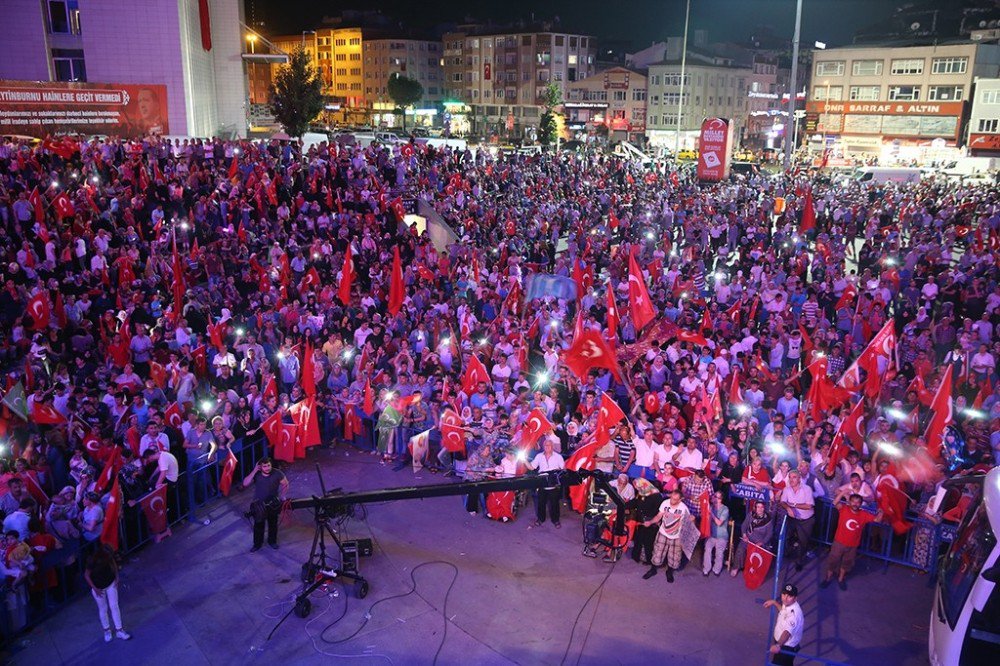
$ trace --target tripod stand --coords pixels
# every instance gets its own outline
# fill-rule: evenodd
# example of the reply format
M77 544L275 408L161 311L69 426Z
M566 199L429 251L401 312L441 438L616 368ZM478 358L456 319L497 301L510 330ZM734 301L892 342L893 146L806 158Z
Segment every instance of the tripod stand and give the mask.
M311 603L309 596L317 589L328 582L339 578L353 581L355 596L360 599L366 598L369 590L369 582L358 574L359 553L356 543L353 551L346 550L331 523L334 513L345 513L347 507L329 508L317 504L314 511L315 531L309 558L302 566L303 591L296 597L294 609L295 614L301 618L307 617L311 610ZM327 553L327 538L331 539L339 554L339 561L335 562ZM324 496L327 494L321 476L320 481ZM334 567L334 562L340 566Z

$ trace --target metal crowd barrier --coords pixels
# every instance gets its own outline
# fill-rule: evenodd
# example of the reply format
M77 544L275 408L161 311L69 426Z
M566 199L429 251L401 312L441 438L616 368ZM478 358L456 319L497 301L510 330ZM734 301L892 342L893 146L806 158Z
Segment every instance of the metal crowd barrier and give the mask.
M22 632L36 626L59 611L81 594L89 594L89 588L83 578L86 561L97 547L97 541L87 541L81 537L70 542L64 541L61 549L45 555L39 568L32 577L16 586L0 581L4 604L0 611L0 644L7 644ZM167 499L168 523L172 526L184 520L198 521L198 510L213 502L220 496L219 483L225 458L221 456L215 461L179 473L177 483L168 488ZM119 555L126 556L135 552L153 540L140 504L130 507L125 499L119 519ZM232 449L237 459L237 466L233 476L233 487L237 486L267 452L267 441L262 435L234 442ZM50 571L55 573L55 585L47 586Z

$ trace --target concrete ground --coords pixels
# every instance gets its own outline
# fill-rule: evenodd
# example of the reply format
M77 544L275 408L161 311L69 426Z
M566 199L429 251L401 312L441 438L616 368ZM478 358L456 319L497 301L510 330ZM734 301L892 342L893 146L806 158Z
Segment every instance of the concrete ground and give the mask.
M699 552L671 586L662 575L643 581L644 569L627 558L614 566L581 556L580 517L566 516L559 531L550 524L530 529L531 510L523 510L516 521L506 525L467 514L458 497L370 505L366 521L352 520L343 531L347 537L375 537L375 556L362 560L362 573L372 582L369 596L361 601L339 585L314 596L312 614L304 620L292 615L267 639L295 593L313 534L309 515L301 511L282 527L279 549L250 554L250 529L242 514L250 500L248 493L237 493L210 509L211 525L180 526L163 544L149 546L130 559L122 573L122 613L133 641L104 644L93 600L84 597L14 644L10 659L17 664L304 664L336 658L351 664L431 664L505 664L763 664L769 614L759 606L771 589L772 579L757 591L746 591L741 579L702 577ZM835 587L818 591L819 569L816 561L791 579L799 585L807 626L802 651L850 664L927 664L926 634L931 593L926 576L862 559L845 593ZM440 475L392 470L365 453L341 450L313 452L289 474L292 496L304 496L319 488L311 462L322 462L328 484L349 490L444 482Z

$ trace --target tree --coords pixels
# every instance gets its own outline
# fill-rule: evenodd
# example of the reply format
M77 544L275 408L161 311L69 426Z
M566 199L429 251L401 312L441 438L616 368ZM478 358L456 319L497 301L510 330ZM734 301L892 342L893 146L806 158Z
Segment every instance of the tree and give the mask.
M424 92L422 85L417 80L403 76L398 73L394 73L389 78L387 84L387 90L388 94L398 108L400 113L403 117L403 128L405 131L405 109L419 101L422 97Z
M542 105L544 110L541 116L538 137L540 143L544 146L548 146L555 141L558 130L555 108L563 103L561 90L558 85L554 83L550 83L546 88L542 96Z
M270 91L269 109L288 135L294 137L299 137L304 133L310 123L324 109L324 99L321 81L310 61L307 53L301 47L289 55L289 62L280 69Z

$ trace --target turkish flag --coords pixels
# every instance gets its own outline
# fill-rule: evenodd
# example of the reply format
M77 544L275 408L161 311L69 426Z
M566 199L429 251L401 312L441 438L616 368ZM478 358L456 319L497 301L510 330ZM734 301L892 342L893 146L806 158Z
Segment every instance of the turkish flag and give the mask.
M343 419L344 431L344 438L348 440L353 440L357 434L361 434L363 426L361 420L354 407L348 406L345 411Z
M843 432L845 437L849 440L853 448L861 455L865 438L864 423L864 401L860 400L852 409L848 416L843 422L840 427Z
M387 308L390 314L394 316L399 312L403 304L405 293L400 256L398 247L394 247L393 254L393 263L389 291L389 295Z
M111 481L111 479L116 477L122 465L121 454L121 449L118 447L113 447L110 459L106 461L101 473L95 483L94 491L101 494Z
M167 380L167 374L163 365L154 361L150 363L150 377L156 386L161 389L165 388Z
M453 452L465 452L465 446L464 425L459 415L453 409L447 408L441 414L439 426L442 438L442 447L447 450Z
M594 457L603 444L595 441L576 450L565 463L565 468L574 471L585 470L592 471L597 466ZM587 500L592 479L588 478L579 483L569 486L569 493L573 510L582 513L586 510Z
M300 283L298 291L303 292L316 287L320 284L320 276L315 266L312 266L306 273Z
M854 300L858 293L853 284L848 283L834 307L835 311L839 310L844 307L848 307Z
M706 489L699 496L699 509L700 519L699 530L702 538L708 538L711 534L711 517L710 494Z
M529 415L527 420L521 431L521 448L524 449L534 448L537 441L542 435L552 431L554 427L543 412L539 408L535 408Z
M299 439L298 434L298 428L297 424L291 423L278 422L278 435L276 443L274 446L274 455L275 459L290 463L295 461L296 454L296 446Z
M349 243L345 251L344 260L338 292L338 297L345 307L350 303L351 293L354 277L354 266L351 246Z
M984 401L992 394L993 390L992 382L988 376L981 384L971 408L977 410L981 409Z
M700 346L707 346L708 342L707 338L699 333L695 333L687 330L680 329L676 332L676 336L679 341L683 343L693 343Z
M748 589L754 590L760 587L763 583L769 572L774 556L771 552L751 542L748 542L745 555L744 576L744 583Z
M606 393L602 393L597 423L595 430L596 436L598 441L602 446L610 440L610 430L626 417L625 413L617 403Z
M175 239L174 241L172 255L172 294L173 298L172 311L172 318L175 323L180 320L184 304L184 298L186 291L184 269L177 248Z
M162 485L141 499L141 505L149 526L151 534L159 534L165 532L167 528L167 508L166 499L167 485Z
M364 389L363 404L362 409L367 416L371 416L374 411L374 393L372 388L370 379L366 381Z
M192 351L193 365L196 375L200 377L204 377L208 375L207 360L207 352L206 345L203 344Z
M434 282L436 278L435 274L428 268L426 266L420 265L417 269L418 274L421 278L431 282Z
M587 376L592 368L605 368L611 371L615 378L620 380L620 374L616 357L609 348L607 342L599 332L587 329L576 336L570 348L563 353L563 362L582 382L586 382Z
M177 402L173 402L164 410L164 420L166 424L175 429L179 430L183 424L184 418L183 410Z
M214 324L209 323L207 326L207 331L209 335L209 339L213 346L221 352L225 352L226 348L223 337L226 329L226 324L220 321Z
M813 198L811 188L806 194L805 201L799 228L800 233L804 233L816 227L816 214L813 202Z
M83 445L88 455L92 461L106 461L111 451L110 447L103 447L101 440L97 434L90 429L83 437Z
M470 358L462 383L462 388L466 395L472 395L479 383L483 383L490 384L490 377L488 372L483 364L474 353Z
M905 514L910 499L908 495L894 486L891 482L884 480L879 485L877 489L878 495L878 506L883 512L886 522L890 523L895 534L902 534L906 532L912 527L912 523L906 521Z
M952 386L953 365L949 364L944 370L943 377L934 395L931 405L931 417L924 434L927 450L935 460L940 460L945 428L953 422Z
M237 464L237 459L231 449L227 449L228 455L224 463L219 484L219 488L222 495L228 497L231 488L233 477Z
M236 155L234 155L231 162L227 175L230 180L234 179L238 173L238 159Z
M113 551L117 551L119 547L119 523L122 499L122 495L118 477L116 476L110 492L110 496L105 508L105 513L102 531L100 537L100 542L108 547Z
M299 428L296 446L296 457L305 457L305 448L320 444L321 442L315 398L309 397L297 402L289 408L290 415Z
M34 402L32 406L32 420L39 425L54 425L66 423L66 418L51 405L46 403Z
M40 291L33 296L28 302L27 309L34 322L34 328L39 331L48 328L50 321L50 309L48 301L45 296L44 292Z
M840 462L845 459L849 451L849 448L846 441L843 430L843 422L836 432L831 444L829 457L826 467L826 471L828 475L832 475Z
M609 340L613 341L617 339L617 333L620 320L615 300L614 291L609 279L606 290L607 304L607 336Z
M811 350L815 348L815 345L804 326L800 323L799 328L802 339L802 347L804 351L808 353Z
M53 203L56 212L60 219L76 216L75 207L67 194L64 191L57 196Z
M43 195L39 191L37 185L32 191L28 198L28 200L32 205L34 213L35 222L40 223L44 222L45 212L45 204Z
M743 396L740 384L740 373L739 368L735 368L732 373L731 381L729 390L728 399L730 405L743 404Z
M276 380L274 376L271 376L268 381L266 385L262 394L264 398L271 397L277 397L278 395Z
M703 312L702 320L699 327L699 331L702 335L707 330L713 330L713 324L710 310L707 306Z
M301 366L301 381L303 392L310 398L314 398L316 394L315 373L315 363L313 346L311 340L307 339L303 348L303 356Z
M655 318L655 311L648 293L643 274L636 261L634 253L631 253L629 259L630 272L629 279L629 299L631 316L636 330L640 330Z

